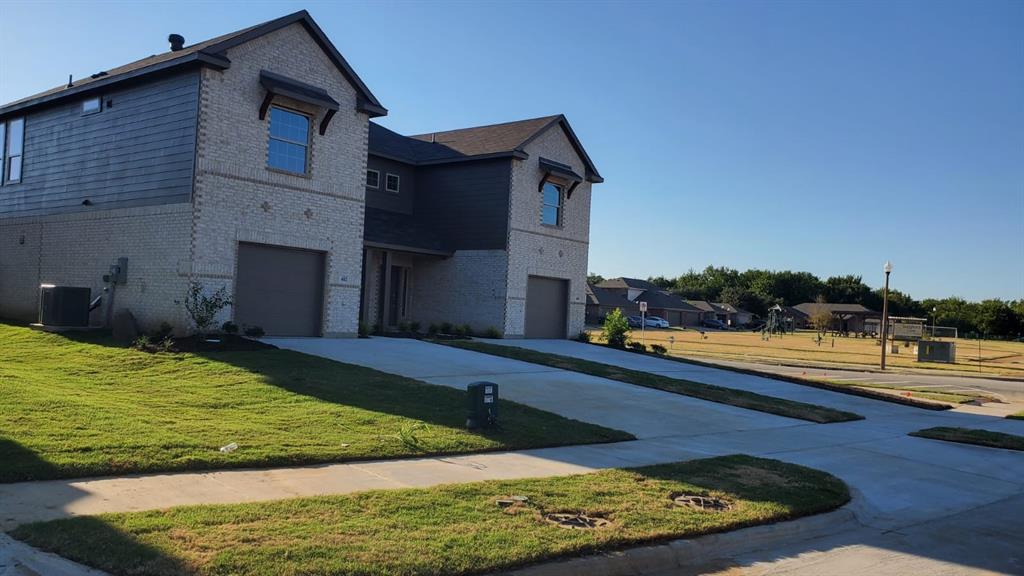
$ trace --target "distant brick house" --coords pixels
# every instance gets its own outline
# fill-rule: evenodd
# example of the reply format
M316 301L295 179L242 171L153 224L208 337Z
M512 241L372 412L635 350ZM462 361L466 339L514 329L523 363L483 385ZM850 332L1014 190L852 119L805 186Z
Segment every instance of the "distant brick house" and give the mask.
M170 50L0 107L0 317L31 319L37 314L39 284L86 286L96 295L109 290L91 322L100 324L113 308L129 308L146 329L165 321L181 328L189 323L181 306L190 281L200 282L207 291L225 286L235 302L220 318L263 327L270 335L353 336L360 322L394 328L406 321L467 323L479 330L494 328L509 337L565 337L583 328L591 185L603 181L563 115L406 138L369 121L388 113L309 15L303 11L189 46L172 34ZM110 286L101 278L118 258L127 258L127 283Z
M634 314L639 314L639 302L646 302L648 307L648 314L660 317L668 321L671 326L698 326L701 320L700 311L696 308L678 296L667 291L648 281L639 279L620 277L605 280L597 284L596 288L616 298L622 298L636 306Z

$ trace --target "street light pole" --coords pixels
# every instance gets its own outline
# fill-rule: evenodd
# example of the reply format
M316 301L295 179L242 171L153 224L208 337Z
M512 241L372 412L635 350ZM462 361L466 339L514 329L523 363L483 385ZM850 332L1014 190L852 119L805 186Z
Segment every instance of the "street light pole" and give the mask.
M881 361L880 365L882 371L886 369L886 353L888 329L888 295L889 279L892 268L891 262L886 261L883 268L885 275L885 282L883 294L882 328L881 339L882 337L881 348Z

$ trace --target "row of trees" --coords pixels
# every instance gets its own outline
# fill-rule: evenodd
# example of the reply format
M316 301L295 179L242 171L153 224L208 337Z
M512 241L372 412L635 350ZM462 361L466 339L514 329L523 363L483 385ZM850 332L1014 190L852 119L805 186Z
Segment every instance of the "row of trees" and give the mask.
M731 268L710 266L701 271L691 270L675 278L660 276L647 279L654 284L685 298L728 303L763 316L772 305L781 304L790 306L806 302L822 300L829 303L860 304L872 310L880 311L882 307L882 288L873 289L862 281L862 277L854 275L835 276L822 280L812 273L753 269L741 272ZM972 303L958 297L917 300L898 290L889 289L889 313L893 316L909 316L926 318L942 326L955 326L961 334L976 333L999 337L1017 337L1024 333L1024 300L1008 301L992 299ZM591 283L600 282L603 278L593 274L588 279Z

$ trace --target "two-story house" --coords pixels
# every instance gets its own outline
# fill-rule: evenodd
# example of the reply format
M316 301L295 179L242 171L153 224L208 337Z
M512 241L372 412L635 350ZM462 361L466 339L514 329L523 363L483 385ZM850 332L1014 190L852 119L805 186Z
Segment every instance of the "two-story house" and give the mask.
M564 337L583 328L591 184L602 180L564 116L405 137L369 121L388 113L308 14L303 11L190 46L173 34L169 51L69 82L63 86L0 107L0 317L35 319L41 284L85 286L104 299L91 318L93 325L108 322L114 309L128 308L146 329L167 321L181 330L189 326L183 303L192 281L208 292L224 287L235 302L220 318L262 328L270 335L352 336L361 321L390 328L405 321L467 323L480 330L492 327L509 337ZM123 283L103 280L112 263L127 262Z

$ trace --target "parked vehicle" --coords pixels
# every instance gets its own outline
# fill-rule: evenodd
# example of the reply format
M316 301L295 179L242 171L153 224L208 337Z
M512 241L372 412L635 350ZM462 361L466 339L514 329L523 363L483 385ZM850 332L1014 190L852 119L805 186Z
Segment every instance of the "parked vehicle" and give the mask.
M628 326L632 328L639 328L643 326L643 319L639 316L628 316L627 319Z
M729 329L727 325L721 321L716 319L709 319L701 322L701 325L705 327L710 328L721 330L727 330Z
M647 316L646 319L646 327L663 328L669 328L670 326L667 320L656 316Z

